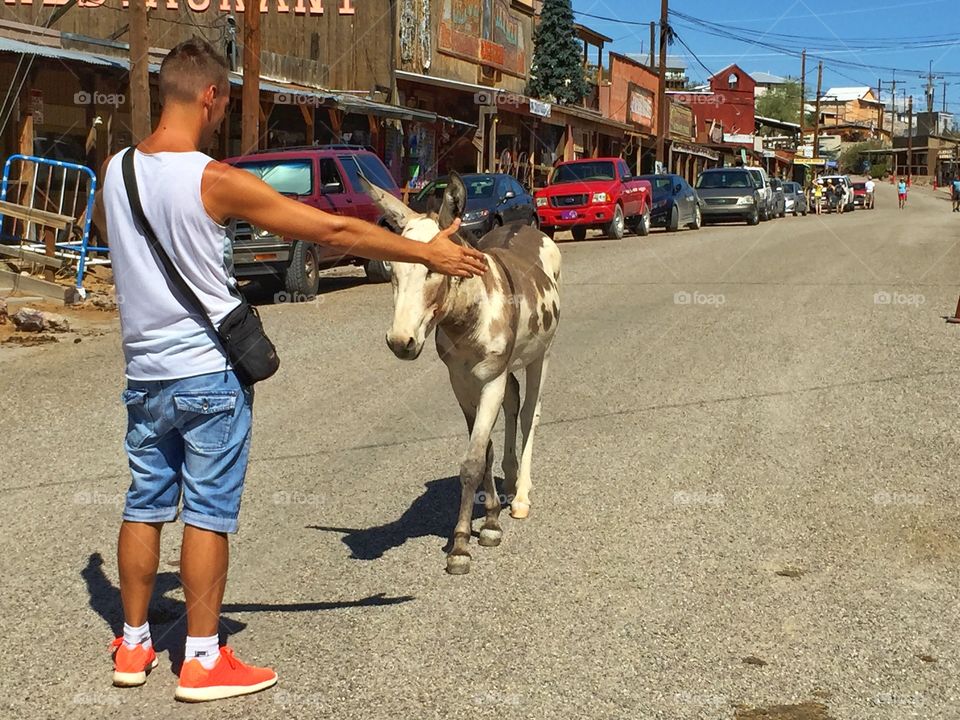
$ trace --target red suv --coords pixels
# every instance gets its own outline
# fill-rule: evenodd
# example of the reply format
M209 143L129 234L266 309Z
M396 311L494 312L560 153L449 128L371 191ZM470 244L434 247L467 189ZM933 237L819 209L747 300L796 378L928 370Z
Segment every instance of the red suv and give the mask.
M252 173L282 194L314 207L336 214L354 216L378 224L383 224L381 213L362 189L359 180L361 175L399 198L400 190L379 157L366 148L346 145L328 145L263 151L223 161ZM233 242L233 259L235 275L240 278L272 279L289 293L293 301L314 296L319 290L319 270L349 264L362 264L369 279L376 282L389 281L390 275L389 263L341 255L328 248L293 238L282 238L243 222L236 222Z

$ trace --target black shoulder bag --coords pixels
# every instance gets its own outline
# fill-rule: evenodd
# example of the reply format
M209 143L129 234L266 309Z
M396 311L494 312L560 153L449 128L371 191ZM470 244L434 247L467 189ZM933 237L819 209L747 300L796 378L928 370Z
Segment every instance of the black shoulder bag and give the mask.
M213 323L199 299L183 278L158 240L143 211L137 184L134 163L134 148L130 147L122 157L122 170L125 187L134 218L146 236L157 258L165 270L168 279L201 316L217 336L239 380L247 387L272 376L279 369L279 360L275 347L266 335L256 309L241 296L239 305L225 317L218 328Z

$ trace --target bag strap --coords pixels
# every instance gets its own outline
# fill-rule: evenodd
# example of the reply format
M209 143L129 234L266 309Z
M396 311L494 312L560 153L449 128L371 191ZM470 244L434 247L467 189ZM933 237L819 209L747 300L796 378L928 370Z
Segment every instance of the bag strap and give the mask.
M202 303L194 292L181 275L160 243L152 227L144 214L138 189L134 163L135 147L131 146L122 157L122 173L127 195L135 222L139 225L164 269L168 279L180 292L197 313L203 318L208 326L217 334L217 330Z

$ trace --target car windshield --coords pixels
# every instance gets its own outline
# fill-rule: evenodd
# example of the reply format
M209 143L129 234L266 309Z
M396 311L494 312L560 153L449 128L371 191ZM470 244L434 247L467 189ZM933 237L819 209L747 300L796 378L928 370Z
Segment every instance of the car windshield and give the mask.
M467 189L467 195L469 200L493 197L496 185L496 177L483 175L485 176L466 176L462 178ZM447 178L442 178L431 183L417 195L417 200L423 200L433 196L441 196L449 183Z
M865 183L859 183L859 182L853 184L853 188L857 190L864 190L865 188Z
M784 184L784 189L785 193L790 194L795 194L799 192L799 187L797 183L789 182Z
M755 183L758 187L764 187L763 174L758 170L749 170L751 176L752 176Z
M616 176L613 162L582 162L563 165L558 167L550 184L557 184L581 181L604 180L614 180Z
M727 188L746 189L752 187L752 183L748 174L743 171L718 171L714 172L705 172L699 177L696 185L697 189L718 189Z
M312 162L308 159L297 160L238 163L237 167L249 172L265 182L276 191L284 195L292 195L303 196L312 194L313 186Z

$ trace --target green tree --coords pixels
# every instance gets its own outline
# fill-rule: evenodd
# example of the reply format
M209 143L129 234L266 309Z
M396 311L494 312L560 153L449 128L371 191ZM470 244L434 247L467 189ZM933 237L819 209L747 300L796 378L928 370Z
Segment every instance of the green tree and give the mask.
M528 86L528 94L533 97L561 104L578 104L590 91L583 66L583 44L575 37L573 12L570 0L545 0L539 21L534 33L534 53Z
M800 115L800 104L801 90L799 82L792 80L783 85L771 88L763 95L757 98L756 105L756 114L761 116L794 123L799 123Z
M882 144L877 141L872 140L865 142L857 143L846 146L841 152L839 158L840 170L846 173L859 174L863 172L865 161L871 158L863 151L880 149ZM886 171L886 161L876 163L871 160L871 174L878 178Z

